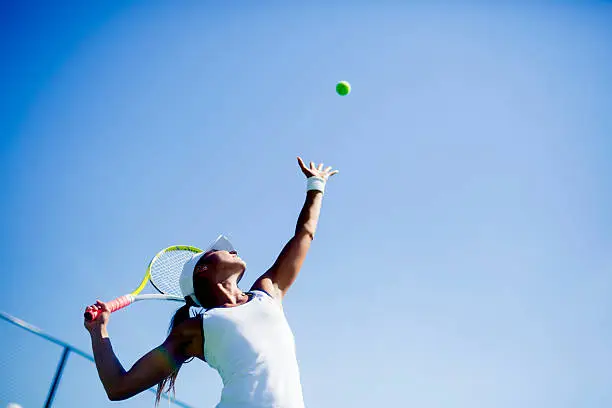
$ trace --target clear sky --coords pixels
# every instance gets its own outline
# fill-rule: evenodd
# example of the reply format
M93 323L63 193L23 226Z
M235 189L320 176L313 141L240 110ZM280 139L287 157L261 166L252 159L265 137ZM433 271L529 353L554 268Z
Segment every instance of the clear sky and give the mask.
M425 407L429 408L612 407L612 3L601 1L466 3L461 7L443 2L309 2L299 7L280 3L184 1L107 1L100 4L73 2L3 2L0 12L0 203L2 278L0 308L88 351L90 340L82 325L82 309L97 298L107 300L132 290L153 254L172 243L204 246L222 232L230 236L248 264L245 288L272 263L292 231L304 198L305 181L295 162L296 154L341 169L328 186L317 236L299 279L285 300L286 313L296 335L306 406L316 408ZM41 406L61 351L0 323L0 407L13 400L27 408ZM126 368L162 341L175 305L150 302L113 315L109 328L116 352ZM58 407L152 406L150 395L114 405L107 402L92 364L72 355L56 398ZM180 372L176 396L198 407L212 407L218 400L222 382L207 365L192 361ZM347 98L335 95L337 80L350 80L354 90Z

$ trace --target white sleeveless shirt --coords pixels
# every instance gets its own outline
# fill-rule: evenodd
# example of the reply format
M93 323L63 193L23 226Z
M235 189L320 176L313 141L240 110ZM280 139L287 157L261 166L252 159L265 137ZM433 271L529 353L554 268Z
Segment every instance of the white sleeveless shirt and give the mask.
M220 402L215 408L304 408L301 384L295 349L294 337L286 319L280 303L263 291L255 290L248 302L236 307L209 309L203 315L204 355L208 364L219 372L223 382L223 389Z

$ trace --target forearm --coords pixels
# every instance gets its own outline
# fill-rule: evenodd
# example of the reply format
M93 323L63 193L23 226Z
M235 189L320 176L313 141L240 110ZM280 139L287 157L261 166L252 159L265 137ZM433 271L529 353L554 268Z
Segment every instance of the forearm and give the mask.
M323 162L317 166L311 161L309 168L305 165L301 157L297 157L298 163L302 171L307 178L307 193L305 201L297 221L294 235L283 248L275 263L254 283L253 288L269 291L276 297L282 299L289 288L295 281L305 259L315 235L319 219L325 185L329 178L338 172L330 167L323 169Z
M91 338L94 357L95 362L100 379L110 399L114 399L117 392L120 388L120 383L126 372L119 361L114 352L106 328L103 327L91 332Z
M323 192L312 190L307 192L306 199L297 221L295 233L296 236L303 234L309 235L312 240L315 235L320 213L322 202Z

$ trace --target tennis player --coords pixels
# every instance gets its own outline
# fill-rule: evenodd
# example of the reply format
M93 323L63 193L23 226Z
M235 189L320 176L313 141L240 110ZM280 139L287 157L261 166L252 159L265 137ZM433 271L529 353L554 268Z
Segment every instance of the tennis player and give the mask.
M224 386L217 408L303 408L304 404L293 335L283 312L282 300L297 277L315 234L326 183L337 171L312 163L307 167L298 156L298 164L307 178L307 190L305 202L298 219L294 235L284 247L272 267L258 278L247 293L237 286L247 267L227 239L219 239L210 250L196 254L184 265L180 285L187 303L174 314L168 336L162 344L142 357L126 372L113 351L107 328L110 315L106 303L100 301L88 308L102 310L101 315L96 320L84 322L91 336L94 357L100 379L110 400L125 400L157 384L157 404L163 390L174 391L174 385L181 366L193 358L206 362L220 374ZM201 307L203 311L191 317L190 307Z

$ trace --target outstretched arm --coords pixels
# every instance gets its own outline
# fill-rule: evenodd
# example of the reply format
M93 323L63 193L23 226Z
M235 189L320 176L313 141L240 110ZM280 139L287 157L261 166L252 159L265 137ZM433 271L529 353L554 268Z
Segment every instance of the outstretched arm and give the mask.
M337 170L332 171L330 166L323 170L323 163L316 167L312 161L308 168L298 156L298 162L302 171L309 180L309 187L303 207L298 218L294 235L284 247L273 266L254 283L252 289L262 289L279 299L283 298L290 287L294 283L301 268L316 232L322 201L324 186L329 178L338 172Z
M189 340L184 334L180 327L172 331L168 337L161 345L147 353L140 359L127 372L122 366L114 352L106 327L110 313L106 310L106 304L99 301L95 307L101 308L103 312L96 320L84 323L91 336L94 358L99 376L109 399L113 401L124 400L152 387L178 369L187 360L186 349Z

